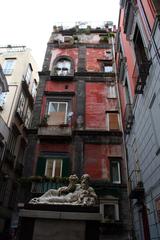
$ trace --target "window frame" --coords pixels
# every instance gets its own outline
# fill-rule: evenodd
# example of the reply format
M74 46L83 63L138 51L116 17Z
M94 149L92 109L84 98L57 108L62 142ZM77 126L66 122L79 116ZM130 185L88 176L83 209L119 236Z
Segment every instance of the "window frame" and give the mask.
M51 112L50 110L49 112L50 106L52 103L57 103L58 105L58 110L60 105L61 104L66 104L65 111L64 124L67 124L68 111L69 107L69 102L67 101L62 101L56 100L58 101L54 100L50 100L48 101L47 114L49 116ZM56 111L54 112L58 112L60 111Z
M16 58L5 58L2 69L3 69L4 76L5 75L12 75L15 65L16 61ZM7 65L11 66L10 65L12 66L10 67L9 69ZM9 61L13 63L11 64L9 64Z
M59 159L53 158L54 159L50 158L48 158L46 159L45 170L45 176L50 177L62 177L63 162L63 159L57 158ZM56 168L56 161L60 161L61 162L60 166L61 164L60 168L60 172L59 176L55 176ZM52 175L50 176L47 175L47 170L48 172L47 166L48 168L49 161L52 161Z
M110 160L110 174L111 182L114 184L121 184L122 181L121 176L121 168L120 159L118 159L115 157L111 157L109 158ZM118 169L117 167L118 173L118 180L114 181L116 180L113 180L113 174L112 169L113 165L111 164L116 163L117 163Z
M107 98L112 99L113 99L117 98L117 94L116 85L108 85L107 88Z
M33 69L30 63L29 63L26 71L25 78L26 83L29 85L31 81Z
M17 110L16 110L21 117L23 118L24 114L25 106L26 102L26 98L24 93L22 92L21 91L21 95L20 95L17 107ZM21 107L22 103L22 99L21 101L22 96L24 101L23 103L23 107L22 105ZM20 108L22 107L22 109Z
M121 129L120 115L119 112L115 111L107 111L106 114L106 127L107 131L120 131ZM112 114L116 114L117 116L117 118L118 122L117 120L118 126L118 128L111 129L110 126L110 117L108 117Z

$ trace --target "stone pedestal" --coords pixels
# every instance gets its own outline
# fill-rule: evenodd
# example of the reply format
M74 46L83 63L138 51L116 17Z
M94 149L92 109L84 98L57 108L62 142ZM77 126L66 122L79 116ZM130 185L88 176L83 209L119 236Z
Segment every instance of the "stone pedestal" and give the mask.
M22 209L20 212L20 229L19 240L79 240L99 240L99 223L101 216L99 213L99 209L94 207L71 206L61 205L57 206L41 205L28 205L26 209Z

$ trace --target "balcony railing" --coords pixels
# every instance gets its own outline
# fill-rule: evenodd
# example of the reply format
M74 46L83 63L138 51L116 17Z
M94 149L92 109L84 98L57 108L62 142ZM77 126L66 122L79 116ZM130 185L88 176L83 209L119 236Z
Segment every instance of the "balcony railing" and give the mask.
M144 196L144 191L143 182L141 180L141 171L139 170L133 170L130 175L129 178L129 197L132 199L142 199Z
M147 76L149 75L149 70L151 65L151 61L147 60L146 61L140 64L138 64L136 63L134 68L132 77L134 82L135 82L135 93L138 94L142 94L143 92L144 87L146 83Z
M57 183L45 181L41 182L34 182L33 180L31 187L31 193L35 193L42 194L50 189L57 189L63 186L65 186L65 184L61 183Z
M29 86L27 82L25 77L23 75L22 83L22 87L26 94L28 98L30 105L33 106L34 100L30 90L29 91Z
M133 123L134 117L132 108L132 104L126 104L126 107L124 116L123 120L124 126L124 130L126 134L129 134Z

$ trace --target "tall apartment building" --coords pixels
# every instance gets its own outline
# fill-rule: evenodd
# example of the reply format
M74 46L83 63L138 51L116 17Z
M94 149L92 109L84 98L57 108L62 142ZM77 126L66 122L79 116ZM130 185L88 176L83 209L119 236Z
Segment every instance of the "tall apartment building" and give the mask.
M14 214L16 210L17 197L19 185L18 179L22 176L24 164L23 157L26 146L28 144L27 133L31 120L34 101L36 94L36 90L39 79L36 63L35 62L31 55L30 50L23 46L13 46L9 45L5 47L0 47L0 61L3 71L2 75L6 78L8 85L8 89L7 90L5 80L1 82L2 88L9 91L0 94L0 131L3 136L1 137L2 143L0 149L1 154L0 157L0 235L4 236L10 226L12 217L14 220Z
M160 23L159 19L160 9L160 1L152 0L127 0L121 2L121 6L119 18L119 25L117 51L116 59L118 68L118 74L120 95L124 128L126 146L128 158L129 186L130 184L129 194L131 201L133 220L133 225L136 239L160 239L160 173L160 127L159 123L160 113L160 40Z
M56 187L58 180L61 184L72 172L76 174L80 177L83 173L87 173L91 176L92 184L96 191L102 215L101 226L101 239L114 239L123 239L128 237L128 212L126 182L126 170L123 151L122 130L116 80L114 54L114 44L116 31L114 27L106 25L104 28L96 28L76 26L72 28L66 29L55 26L48 43L42 71L40 74L40 79L29 138L29 144L27 148L25 162L25 175L32 182L31 195L27 194L28 197L42 194L49 188Z

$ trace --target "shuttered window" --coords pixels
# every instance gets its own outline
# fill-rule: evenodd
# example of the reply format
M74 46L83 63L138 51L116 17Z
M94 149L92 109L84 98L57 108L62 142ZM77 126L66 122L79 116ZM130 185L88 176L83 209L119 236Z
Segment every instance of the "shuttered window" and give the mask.
M62 172L63 160L61 159L46 159L45 174L45 176L52 177L60 177L62 176Z
M38 159L36 171L36 175L40 176L57 177L66 177L68 176L69 162L69 158L67 157L60 157L56 156L58 157L41 157Z
M116 98L117 97L116 90L115 86L114 85L112 86L108 86L107 91L107 98Z
M120 125L119 114L114 112L112 113L113 112L110 112L106 113L106 124L107 130L120 130Z

